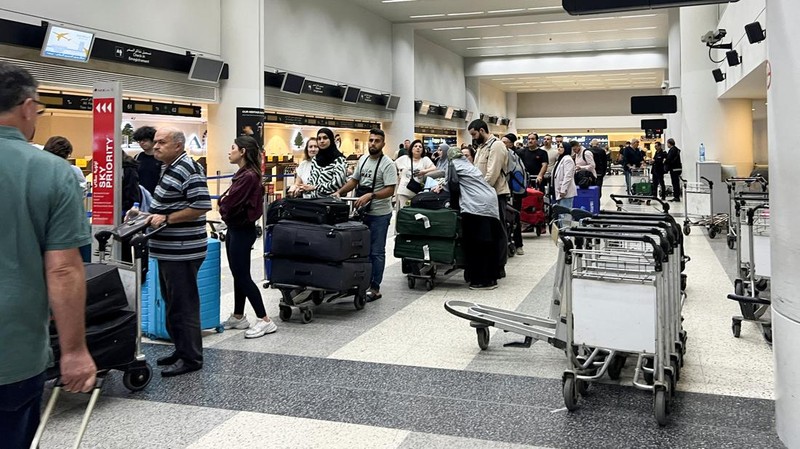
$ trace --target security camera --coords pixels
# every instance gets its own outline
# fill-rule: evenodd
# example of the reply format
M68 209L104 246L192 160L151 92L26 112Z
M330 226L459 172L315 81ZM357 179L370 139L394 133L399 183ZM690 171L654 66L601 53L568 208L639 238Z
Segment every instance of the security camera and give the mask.
M668 89L670 85L669 80L664 80L661 85L661 90L666 90Z
M718 29L716 30L712 30L708 32L701 37L701 42L709 46L719 43L727 34L726 29Z

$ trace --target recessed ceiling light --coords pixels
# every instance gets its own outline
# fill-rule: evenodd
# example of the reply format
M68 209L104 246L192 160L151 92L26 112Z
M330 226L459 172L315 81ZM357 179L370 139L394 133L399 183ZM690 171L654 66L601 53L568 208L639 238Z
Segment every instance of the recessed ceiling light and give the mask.
M517 37L534 37L547 36L547 34L542 33L539 33L535 34L527 34L517 35Z
M601 49L599 50L607 51L611 51L624 50L624 48L622 47L615 47L613 48L609 48Z
M545 7L531 7L527 9L530 11L545 10L549 10L562 9L562 7L556 6L547 6Z
M482 38L478 37L466 37L464 38L452 38L451 41L464 41L479 40Z
M415 0L382 0L382 3L393 3L408 2L417 1Z
M427 14L423 15L414 15L408 17L411 19L424 18L428 18L445 17L445 14Z
M619 29L609 29L605 30L590 30L586 32L588 33L602 33L615 32L619 32Z
M503 26L507 27L518 26L522 26L535 25L539 23L537 22L525 22L521 23L512 23L504 24Z
M596 21L609 20L616 19L613 17L597 17L593 18L589 18L579 19L579 21Z
M625 28L625 31L635 31L650 30L657 29L657 27L639 27L637 28Z
M486 40L493 39L504 39L513 38L513 36L509 35L507 36L495 36L483 37L482 39Z
M621 16L617 18L622 19L630 19L637 18L635 19L650 17L654 17L658 14L647 14L645 15L635 15Z
M637 46L633 47L627 47L627 49L646 49L657 48L654 46Z
M526 45L520 44L515 44L511 45L507 45L497 46L494 48L514 48L523 47Z
M485 49L489 49L496 48L493 46L480 46L476 47L467 47L467 50L474 50Z
M496 24L492 24L490 25L478 25L468 26L465 28L470 29L474 29L489 28L493 28L501 26Z
M560 32L548 33L551 35L569 35L580 34L583 32L577 31L572 31L568 32Z
M525 11L525 8L519 8L517 9L512 9L496 10L492 10L488 11L489 14L504 13L509 13L516 12Z
M539 22L542 24L549 24L568 23L577 21L573 19L572 19L569 19L565 20L561 20L547 21Z
M459 30L466 28L462 26L458 26L456 27L447 27L437 28L431 29L434 31L440 31Z
M473 12L469 12L451 13L447 13L447 16L460 16L477 15L481 15L485 13L482 11L475 11Z

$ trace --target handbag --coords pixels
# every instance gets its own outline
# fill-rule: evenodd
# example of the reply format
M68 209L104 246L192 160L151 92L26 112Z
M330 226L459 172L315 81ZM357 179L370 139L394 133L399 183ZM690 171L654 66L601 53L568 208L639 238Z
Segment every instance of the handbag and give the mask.
M420 193L425 187L414 178L413 161L413 156L409 156L410 161L411 165L411 177L406 187L407 189L415 194Z

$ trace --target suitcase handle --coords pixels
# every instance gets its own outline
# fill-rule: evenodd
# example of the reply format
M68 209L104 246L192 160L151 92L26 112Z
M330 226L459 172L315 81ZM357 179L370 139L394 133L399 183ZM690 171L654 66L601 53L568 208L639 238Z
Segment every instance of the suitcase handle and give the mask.
M86 409L74 444L73 449L79 448L86 430L88 426L90 418L100 394L105 377L105 373L98 373L96 379L95 385L91 393L91 397ZM44 432L47 423L53 411L60 393L63 387L60 376L56 382L32 442L30 448L37 449Z

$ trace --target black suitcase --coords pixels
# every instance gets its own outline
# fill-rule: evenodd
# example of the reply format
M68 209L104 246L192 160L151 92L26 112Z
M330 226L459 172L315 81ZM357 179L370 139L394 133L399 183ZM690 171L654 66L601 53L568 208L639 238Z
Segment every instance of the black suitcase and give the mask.
M348 260L340 263L320 262L315 261L285 258L272 258L272 277L270 281L274 284L295 285L305 287L312 287L334 292L344 292L356 288L363 292L369 288L371 277L371 263L365 258Z
M286 198L275 201L268 206L267 215L267 224L275 224L282 220L288 219L319 224L333 224L342 223L349 220L350 209L348 204L342 200L327 197L323 198L304 199L300 198Z
M86 326L86 341L88 349L98 369L103 370L122 367L134 361L137 333L137 317L134 311L119 311L115 314L109 315L104 322ZM58 362L60 358L60 348L57 334L51 331L50 343L56 365L48 370L50 378L58 372Z
M369 228L361 222L346 222L332 225L308 223L290 220L282 220L272 228L272 245L270 251L270 255L280 257L305 258L328 262L340 262L348 259L368 257L370 253L370 237Z
M86 276L86 324L103 322L108 316L115 315L121 310L128 308L128 299L117 268L110 265L89 263L84 265Z
M426 192L421 192L413 197L410 202L410 206L414 208L420 208L434 210L448 208L450 205L450 193L445 191L438 193L428 191Z

